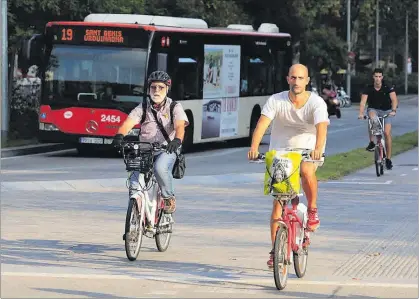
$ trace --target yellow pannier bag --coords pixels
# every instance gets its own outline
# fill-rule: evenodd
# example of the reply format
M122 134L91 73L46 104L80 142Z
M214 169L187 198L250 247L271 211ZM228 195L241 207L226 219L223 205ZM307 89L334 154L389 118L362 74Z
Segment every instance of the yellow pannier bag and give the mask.
M266 195L273 194L294 195L300 193L300 164L302 160L302 155L300 152L272 150L266 153L265 158L266 168L264 182L264 194Z

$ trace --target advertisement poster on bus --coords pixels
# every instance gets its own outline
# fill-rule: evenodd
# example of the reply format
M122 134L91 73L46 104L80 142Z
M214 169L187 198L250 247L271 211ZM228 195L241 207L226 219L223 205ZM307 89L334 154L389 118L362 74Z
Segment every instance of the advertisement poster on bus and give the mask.
M203 92L204 101L203 104L203 111L201 139L233 136L237 135L238 125L238 104L240 88L240 46L220 45L205 45L204 85Z
M229 98L223 98L222 101L221 113L220 128L220 137L224 137L235 136L238 134L238 111L239 97L231 97Z
M238 97L240 88L240 46L232 45L205 45L204 48L205 53L204 74L203 78L204 82L203 91L203 99L230 97Z
M208 99L204 100L203 107L203 113L202 126L201 139L220 137L220 129L222 109L222 99Z

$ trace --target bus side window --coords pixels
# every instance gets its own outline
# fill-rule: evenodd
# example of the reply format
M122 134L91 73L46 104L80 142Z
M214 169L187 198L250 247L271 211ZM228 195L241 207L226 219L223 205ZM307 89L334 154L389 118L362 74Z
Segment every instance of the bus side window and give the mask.
M167 72L167 62L168 54L164 53L158 53L157 56L157 70L159 70Z
M248 96L249 94L249 77L248 73L249 63L249 57L247 56L242 55L241 59L240 78L240 96Z
M201 78L199 71L199 65L197 57L179 57L175 63L176 65L174 69L176 82L174 82L176 92L174 93L178 100L182 100L195 99L199 98L199 78Z
M285 86L285 79L286 75L284 72L285 68L284 67L284 60L285 52L283 51L278 51L276 56L276 60L275 69L276 69L275 74L275 92L280 92L284 90Z
M266 55L267 56L261 56L256 56L248 57L248 61L249 65L248 70L248 81L249 96L261 96L268 95L273 93L273 89L272 70L270 58Z

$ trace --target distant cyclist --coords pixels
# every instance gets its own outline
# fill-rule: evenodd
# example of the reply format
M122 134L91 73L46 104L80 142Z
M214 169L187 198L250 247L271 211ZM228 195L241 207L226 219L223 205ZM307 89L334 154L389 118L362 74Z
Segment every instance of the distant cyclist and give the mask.
M374 83L366 86L362 93L359 114L359 118L363 120L365 106L368 101L368 105L367 112L370 118L377 124L378 119L374 120L376 116L382 117L383 115L388 114L393 117L386 118L384 131L386 151L386 168L391 170L393 166L391 161L392 151L392 140L391 131L392 119L396 114L398 102L394 87L386 85L383 81L383 70L377 67L373 72L373 77ZM368 130L370 142L366 148L369 151L373 151L375 147L374 138L369 127Z
M327 106L324 100L320 96L305 90L310 80L307 67L300 64L295 64L290 68L287 78L290 90L274 94L269 98L264 106L256 128L253 135L251 147L248 153L248 158L252 160L257 158L259 145L265 133L271 122L273 122L270 138L270 145L269 150L290 147L312 149L311 158L314 160L322 160L322 156L325 150L327 135L327 129L330 122L328 115ZM319 227L320 223L317 207L317 196L318 190L316 172L318 164L311 162L302 162L300 168L302 187L307 198L308 204L308 219L307 224L309 230L314 231ZM281 217L282 212L280 203L274 199L271 217L271 234L272 248L274 247L275 237L278 226L277 219ZM273 267L273 251L272 249L267 265Z
M167 151L161 152L157 155L154 166L156 178L161 189L162 196L165 203L164 211L168 214L174 213L176 209L176 201L174 193L172 169L176 160L176 154L179 150L183 141L185 132L185 127L189 124L187 116L181 104L177 103L173 110L173 126L171 123L170 106L172 99L167 96L171 83L171 78L166 72L160 71L155 71L149 75L148 82L149 98L147 102L146 114L145 119L141 126L141 133L140 137L141 141L154 143L165 144L167 143L156 122L153 111L166 130L168 136L171 141L167 146ZM119 129L112 143L116 146L120 145L124 137L135 125L139 124L143 115L143 107L141 103L134 109L130 113L125 121ZM138 181L139 175L131 175L130 188L130 196L133 195L138 187Z

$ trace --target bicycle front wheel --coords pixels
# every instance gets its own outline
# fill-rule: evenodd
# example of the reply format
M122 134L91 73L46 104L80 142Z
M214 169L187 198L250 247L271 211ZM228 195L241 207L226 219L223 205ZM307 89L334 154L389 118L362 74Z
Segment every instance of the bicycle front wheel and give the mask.
M168 249L171 238L173 226L173 219L171 214L164 214L163 210L160 210L160 216L159 218L155 240L157 248L160 252L164 252Z
M302 247L304 248L299 248L298 252L294 252L293 255L293 260L295 272L297 277L301 278L305 275L307 267L308 253L308 247Z
M141 214L141 207L139 207L135 199L131 198L128 206L126 218L124 239L125 241L125 249L127 257L130 261L136 260L140 251L141 246L142 242L143 231L144 215Z
M274 276L275 284L278 290L281 290L285 288L287 284L288 274L288 260L287 262L288 253L287 255L288 250L287 246L288 236L288 231L285 225L281 224L280 225L277 231L274 246Z

